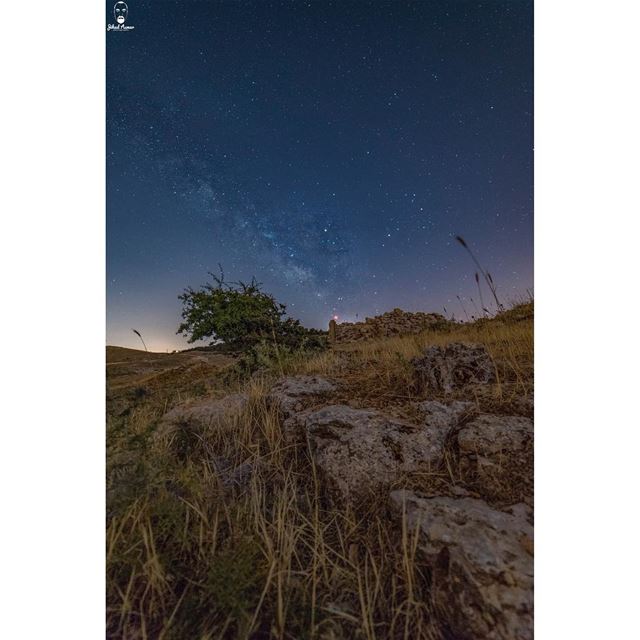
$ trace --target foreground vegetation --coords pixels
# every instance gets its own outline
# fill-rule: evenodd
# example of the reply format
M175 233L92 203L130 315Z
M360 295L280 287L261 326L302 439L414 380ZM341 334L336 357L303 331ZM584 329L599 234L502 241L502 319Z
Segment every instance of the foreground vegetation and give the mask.
M531 411L523 400L531 397L533 388L533 304L528 304L471 324L455 325L442 331L342 346L314 354L278 351L250 371L235 364L221 370L212 383L209 370L206 385L196 376L176 395L169 386L158 387L153 393L136 392L129 410L107 416L107 513L107 633L110 638L206 639L223 638L407 638L441 638L447 635L443 612L431 610L428 575L419 569L416 535L389 516L385 499L340 507L328 499L306 447L285 444L278 410L266 401L267 392L276 377L293 374L321 374L341 383L338 400L360 407L377 407L411 419L412 402L428 398L415 384L410 360L430 345L461 341L483 343L496 363L497 382L471 398L480 410L507 413ZM240 390L248 392L250 401L241 414L204 433L183 432L171 438L158 437L157 422L176 403L204 393L221 396ZM406 480L413 488L445 494L454 484L474 489L456 465L456 452L451 449L441 469ZM251 464L250 482L241 490L231 490L221 482L214 461L223 458L236 468ZM509 503L509 494L482 498Z

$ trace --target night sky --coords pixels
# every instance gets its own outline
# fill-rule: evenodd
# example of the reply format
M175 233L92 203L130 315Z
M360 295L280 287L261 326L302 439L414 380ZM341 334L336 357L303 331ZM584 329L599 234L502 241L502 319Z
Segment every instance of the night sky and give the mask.
M304 324L325 329L334 313L343 322L398 308L463 314L458 295L472 314L471 296L477 301L473 262L452 237L460 233L489 269L504 300L520 298L533 283L533 7L531 2L398 1L178 2L130 0L127 24L136 28L125 32L107 32L107 343L141 348L132 328L140 330L151 351L186 347L186 338L174 335L181 318L178 295L185 287L201 285L221 262L228 280L256 278ZM106 23L113 23L113 2L107 2Z

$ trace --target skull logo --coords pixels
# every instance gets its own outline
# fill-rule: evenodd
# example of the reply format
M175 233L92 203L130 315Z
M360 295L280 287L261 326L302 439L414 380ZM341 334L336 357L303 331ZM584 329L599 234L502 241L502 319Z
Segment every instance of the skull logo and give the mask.
M119 25L123 25L127 19L128 13L128 7L126 3L122 1L118 1L114 7L114 16L116 21Z

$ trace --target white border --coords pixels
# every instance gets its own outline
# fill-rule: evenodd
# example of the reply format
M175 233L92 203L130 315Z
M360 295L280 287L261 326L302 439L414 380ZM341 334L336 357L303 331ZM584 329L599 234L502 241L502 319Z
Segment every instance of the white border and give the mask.
M637 634L636 611L638 565L637 540L637 478L638 415L632 407L636 400L640 357L635 329L638 323L638 193L638 77L640 12L637 3L626 0L613 3L537 0L535 27L535 222L536 370L536 638L626 638Z
M104 143L105 7L102 3L72 3L68 8L52 2L5 7L0 52L3 63L2 133L1 144L3 161L0 245L3 304L1 319L3 379L2 439L0 454L2 505L0 560L3 587L2 637L11 638L59 638L84 640L104 637L104 372L105 147Z
M536 562L536 638L630 638L636 631L635 610L638 572L637 534L638 366L638 193L638 33L640 13L637 3L626 0L614 3L538 0L536 4ZM16 8L16 18L6 22L0 44L3 65L2 171L0 261L3 282L2 361L4 372L0 465L3 518L0 547L4 593L2 630L5 637L82 639L104 637L104 70L105 7L99 3L74 3L72 20L65 19L55 2Z

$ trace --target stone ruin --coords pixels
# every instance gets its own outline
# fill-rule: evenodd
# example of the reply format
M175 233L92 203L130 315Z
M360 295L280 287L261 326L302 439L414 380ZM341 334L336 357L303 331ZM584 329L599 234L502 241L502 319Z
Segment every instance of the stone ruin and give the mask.
M332 319L329 328L329 341L341 343L362 341L379 338L383 338L408 334L418 334L425 330L440 327L450 323L442 314L419 312L408 312L398 308L394 310L372 318L366 318L364 322L350 323L337 323Z

